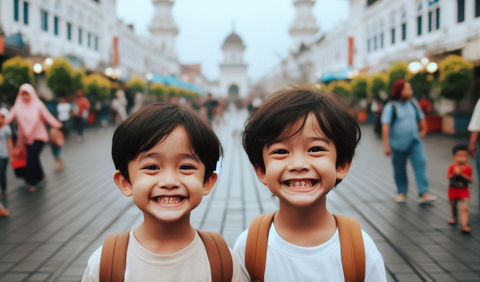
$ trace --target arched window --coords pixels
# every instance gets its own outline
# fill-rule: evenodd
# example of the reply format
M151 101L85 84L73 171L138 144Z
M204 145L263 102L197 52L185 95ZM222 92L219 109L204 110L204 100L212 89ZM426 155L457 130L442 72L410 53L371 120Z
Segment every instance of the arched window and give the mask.
M419 1L417 1L417 36L421 36L422 34L422 22L423 18L422 15L423 5L421 0Z
M390 36L391 40L390 41L393 46L395 44L396 34L396 14L395 10L393 10L390 15Z
M439 30L440 28L440 3L439 5L440 0L431 0L429 1L428 14L428 31L431 32L435 30Z
M239 87L235 84L233 84L229 86L228 93L229 96L238 96L239 94Z

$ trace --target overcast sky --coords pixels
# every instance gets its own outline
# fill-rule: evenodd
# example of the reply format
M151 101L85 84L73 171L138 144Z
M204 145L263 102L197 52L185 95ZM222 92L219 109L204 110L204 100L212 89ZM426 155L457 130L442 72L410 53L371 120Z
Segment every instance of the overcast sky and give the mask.
M248 65L248 76L254 81L259 79L268 71L278 64L281 59L285 57L292 44L289 32L289 28L295 16L294 0L176 0L172 9L174 18L180 31L176 41L179 60L182 64L201 63L203 72L208 78L213 80L218 79L220 74L219 65L223 59L221 47L226 37L231 33L233 24L237 33L242 38L246 47L244 55L245 60ZM153 0L117 0L117 14L126 24L133 23L138 34L149 36L148 26L153 16L154 10ZM317 0L314 9L314 14L322 32L333 29L345 21L349 14L348 0Z

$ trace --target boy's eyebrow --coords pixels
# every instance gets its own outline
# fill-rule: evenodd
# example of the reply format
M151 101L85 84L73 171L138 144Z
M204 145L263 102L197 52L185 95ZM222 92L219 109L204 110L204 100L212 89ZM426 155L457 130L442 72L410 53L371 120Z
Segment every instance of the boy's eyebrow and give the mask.
M151 152L153 153L149 153L140 157L140 161L141 160L148 158L157 158L162 155L161 154L156 152ZM199 162L199 159L195 156L191 154L185 153L183 153L179 155L183 158L193 159L192 160Z
M308 137L305 139L310 139L314 141L319 141L324 142L328 144L330 144L331 141L328 139L324 137L312 136L313 137ZM267 150L273 145L277 143L280 143L289 138L285 138L281 139L278 139L271 142L265 145Z

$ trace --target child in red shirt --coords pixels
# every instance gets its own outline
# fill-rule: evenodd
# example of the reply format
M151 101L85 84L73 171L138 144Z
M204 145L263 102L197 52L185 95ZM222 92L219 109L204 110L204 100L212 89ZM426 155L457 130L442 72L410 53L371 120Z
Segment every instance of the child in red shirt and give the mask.
M459 202L461 214L460 215L463 233L470 233L471 229L468 225L469 208L468 203L469 194L468 185L472 180L472 168L467 164L468 156L468 146L464 144L457 144L452 150L454 163L449 166L447 174L447 179L449 179L448 197L450 202L452 217L449 221L449 224L453 225L457 223L457 206Z

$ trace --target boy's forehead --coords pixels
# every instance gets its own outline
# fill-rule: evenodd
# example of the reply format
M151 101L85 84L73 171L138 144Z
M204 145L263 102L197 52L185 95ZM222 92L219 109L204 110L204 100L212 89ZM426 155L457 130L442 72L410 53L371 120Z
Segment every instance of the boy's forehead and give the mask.
M319 137L326 140L331 141L326 135L323 131L319 123L315 114L310 112L306 117L300 117L294 122L286 124L284 128L280 134L272 143L276 143L285 140L302 137L306 132L311 133L308 135L314 134L314 136L305 136L308 137Z

